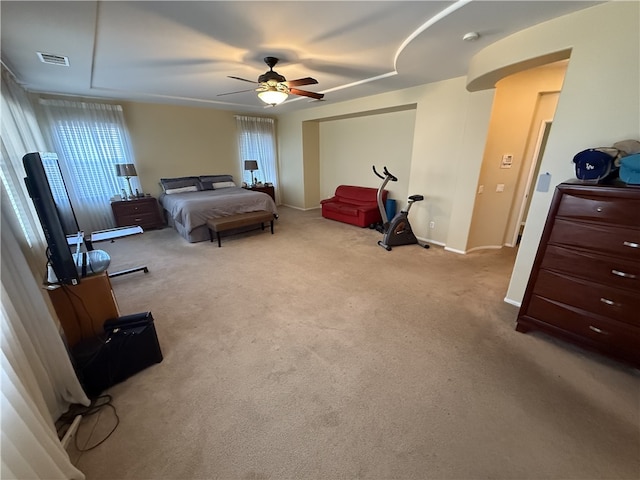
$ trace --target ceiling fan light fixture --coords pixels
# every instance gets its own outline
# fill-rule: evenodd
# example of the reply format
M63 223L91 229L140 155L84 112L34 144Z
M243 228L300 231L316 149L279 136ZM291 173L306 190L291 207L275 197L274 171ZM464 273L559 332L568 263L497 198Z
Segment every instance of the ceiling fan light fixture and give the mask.
M277 89L272 87L264 91L258 92L258 97L265 103L270 105L275 106L283 102L287 99L288 95L286 92L277 90Z

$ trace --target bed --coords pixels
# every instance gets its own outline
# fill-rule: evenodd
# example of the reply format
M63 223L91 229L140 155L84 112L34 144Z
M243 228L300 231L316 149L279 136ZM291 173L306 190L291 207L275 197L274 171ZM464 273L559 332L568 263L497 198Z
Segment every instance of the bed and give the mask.
M159 196L159 201L164 210L167 222L173 228L184 238L191 243L206 241L210 239L206 223L207 219L221 217L241 213L263 210L271 212L277 217L277 208L271 196L265 193L253 191L236 186L231 175L208 175L196 177L162 178L160 182L163 188L163 193Z

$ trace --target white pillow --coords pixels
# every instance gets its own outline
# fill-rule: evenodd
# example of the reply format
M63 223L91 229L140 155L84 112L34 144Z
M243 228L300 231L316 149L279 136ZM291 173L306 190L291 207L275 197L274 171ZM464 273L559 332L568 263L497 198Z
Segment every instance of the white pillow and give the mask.
M198 191L198 190L197 186L193 185L195 186L189 186L165 190L166 195L167 194L171 194L187 192L193 192Z
M214 190L217 189L232 187L236 187L235 183L232 181L228 181L226 182L214 182L212 183Z

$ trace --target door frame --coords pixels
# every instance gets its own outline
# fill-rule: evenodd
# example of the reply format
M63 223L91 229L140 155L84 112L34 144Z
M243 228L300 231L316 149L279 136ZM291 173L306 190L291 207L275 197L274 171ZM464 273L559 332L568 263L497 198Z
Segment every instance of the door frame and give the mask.
M543 143L545 136L548 138L548 133L552 126L553 118L549 119L545 119L541 121L534 150L533 152L523 196L520 203L519 213L515 225L515 231L513 232L511 246L517 245L517 241L521 226L524 219L524 214L530 204L533 191L534 176L540 164L544 152Z

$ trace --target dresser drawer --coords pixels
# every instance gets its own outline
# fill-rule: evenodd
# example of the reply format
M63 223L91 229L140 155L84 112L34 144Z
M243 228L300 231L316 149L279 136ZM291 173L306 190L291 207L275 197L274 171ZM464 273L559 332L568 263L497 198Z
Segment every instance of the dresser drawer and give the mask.
M640 260L640 229L622 228L605 225L599 225L570 221L557 218L548 241L551 244L577 247L621 256L628 259Z
M556 273L540 269L533 294L553 300L604 316L615 321L621 321L640 328L640 293L636 294L626 291Z
M563 195L557 212L557 217L570 218L609 224L616 224L622 226L634 226L640 228L640 199L631 199L602 196L590 195L586 193L582 196L574 191Z
M526 316L556 327L568 332L574 336L578 336L588 340L591 346L601 346L605 349L620 354L625 353L636 360L640 360L640 329L624 323L614 321L601 317L593 315L579 309L558 302L533 295Z
M566 273L578 277L590 280L617 288L622 288L640 294L640 263L618 257L611 257L591 252L553 245L548 245L540 267L544 269Z

